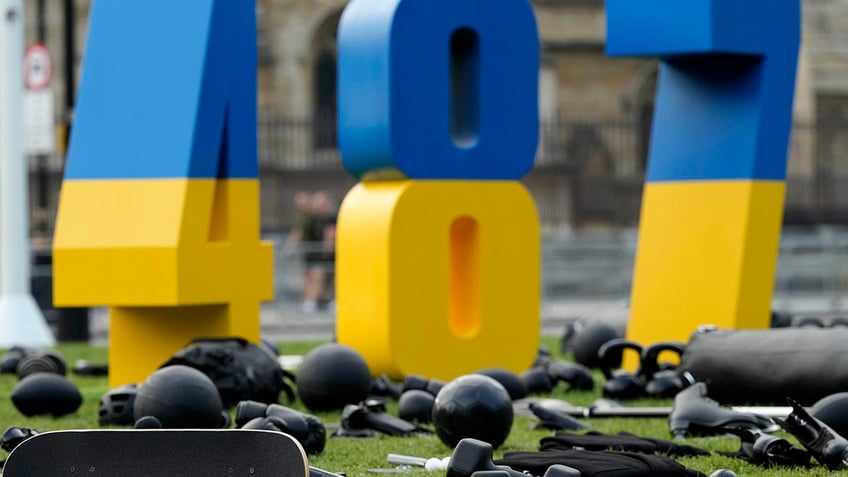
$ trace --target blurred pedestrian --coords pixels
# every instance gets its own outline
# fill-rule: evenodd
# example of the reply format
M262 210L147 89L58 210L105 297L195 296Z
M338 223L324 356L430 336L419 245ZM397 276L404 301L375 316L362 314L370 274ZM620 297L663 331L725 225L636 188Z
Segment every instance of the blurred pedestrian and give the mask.
M332 306L333 299L331 281L334 276L335 248L335 222L336 216L333 205L328 194L323 191L316 191L310 198L310 210L312 218L304 232L302 240L306 247L304 254L304 262L306 268L304 286L304 297L301 307L302 311L309 313L317 311L320 307L328 305Z

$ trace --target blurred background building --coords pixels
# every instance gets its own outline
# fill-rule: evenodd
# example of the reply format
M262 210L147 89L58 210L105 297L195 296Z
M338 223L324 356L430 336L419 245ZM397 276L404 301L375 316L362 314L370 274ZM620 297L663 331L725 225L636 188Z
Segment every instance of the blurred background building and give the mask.
M628 296L649 138L657 73L656 59L615 59L604 56L605 16L603 0L533 0L542 44L539 99L541 130L535 168L523 180L535 198L546 234L545 296ZM294 195L299 191L327 190L337 203L356 181L342 169L336 144L336 32L345 0L256 0L259 32L259 143L263 233L282 242L295 223ZM848 278L848 231L848 150L848 0L803 0L803 29L788 172L784 236L776 292L825 290L837 297L827 305L837 309ZM90 0L27 0L27 44L41 39L53 53L54 73L51 85L55 103L56 147L53 153L32 155L33 238L49 244L54 221L68 128L73 124L73 92L81 77ZM284 295L288 278L281 276L278 285Z

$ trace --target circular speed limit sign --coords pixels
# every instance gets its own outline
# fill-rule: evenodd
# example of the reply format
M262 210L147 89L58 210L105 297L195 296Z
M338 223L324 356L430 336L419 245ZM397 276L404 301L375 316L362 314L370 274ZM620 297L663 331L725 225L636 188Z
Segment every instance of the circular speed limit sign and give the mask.
M48 86L52 78L53 70L52 62L49 51L43 43L34 43L27 48L24 54L23 66L24 78L24 84L27 89L33 91L38 91Z

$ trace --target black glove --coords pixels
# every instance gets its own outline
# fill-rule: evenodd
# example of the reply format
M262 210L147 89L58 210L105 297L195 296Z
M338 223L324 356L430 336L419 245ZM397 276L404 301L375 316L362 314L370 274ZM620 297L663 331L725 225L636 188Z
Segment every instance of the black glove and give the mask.
M307 454L317 454L323 452L326 441L326 429L322 421L314 415L304 413L276 404L267 405L254 401L242 401L237 405L236 416L236 425L243 429L260 429L280 431L290 435L300 442Z

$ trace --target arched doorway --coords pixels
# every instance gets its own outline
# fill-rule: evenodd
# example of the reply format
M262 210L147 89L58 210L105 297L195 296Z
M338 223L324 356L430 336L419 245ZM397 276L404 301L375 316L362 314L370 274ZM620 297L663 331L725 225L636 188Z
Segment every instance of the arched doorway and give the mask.
M313 71L312 80L313 136L313 148L318 149L334 149L337 145L337 32L342 10L338 9L321 22L314 35L312 45Z

